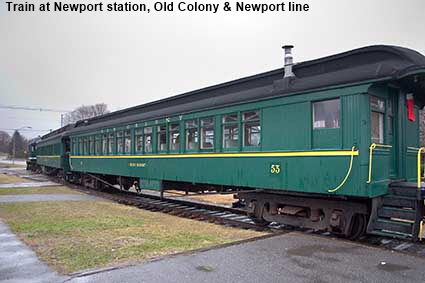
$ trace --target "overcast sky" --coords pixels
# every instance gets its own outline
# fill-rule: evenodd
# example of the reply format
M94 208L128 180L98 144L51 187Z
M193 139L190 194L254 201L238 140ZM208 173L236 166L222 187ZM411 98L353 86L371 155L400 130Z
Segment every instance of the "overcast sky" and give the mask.
M317 58L372 44L388 44L405 46L425 54L425 0L303 0L296 3L310 3L310 12L274 12L262 14L250 12L219 12L215 14L207 12L153 12L149 13L129 12L88 12L81 14L70 12L7 12L6 1L0 0L0 106L17 106L71 110L83 104L107 103L110 110L116 110L281 67L283 63L282 44L295 44L294 59L298 62ZM30 138L60 126L60 113L0 109L0 130L31 126L34 130L23 133ZM264 1L256 0L249 3L278 3L283 2L272 0ZM145 3L152 8L154 1L133 1L131 3ZM208 3L219 3L223 5L224 1L209 0ZM30 3L42 3L38 0L26 0ZM64 0L68 3L85 2ZM98 0L85 0L87 4ZM196 1L184 0L189 4Z

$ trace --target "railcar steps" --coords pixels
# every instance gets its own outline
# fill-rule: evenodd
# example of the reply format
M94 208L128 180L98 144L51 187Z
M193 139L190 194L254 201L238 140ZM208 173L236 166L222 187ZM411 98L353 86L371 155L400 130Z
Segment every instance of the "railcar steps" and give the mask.
M389 194L383 197L380 205L377 211L377 216L372 223L372 228L369 233L381 236L386 236L395 238L399 238L417 240L420 231L419 227L424 216L424 195L425 187L417 188L416 183L404 182L398 182L389 184Z

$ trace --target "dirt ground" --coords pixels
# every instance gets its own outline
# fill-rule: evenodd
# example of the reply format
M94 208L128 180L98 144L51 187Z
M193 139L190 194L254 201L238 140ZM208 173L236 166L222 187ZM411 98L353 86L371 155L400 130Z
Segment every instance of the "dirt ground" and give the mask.
M200 195L188 196L188 199L198 200L199 201L208 202L216 204L220 204L230 206L235 202L238 201L233 198L233 194L227 194L223 195Z
M185 195L185 192L181 191L174 190L170 190L165 193L165 196L170 197L176 197L205 202L216 204L220 204L228 206L229 206L233 205L231 204L235 202L238 200L233 198L233 194L206 194L190 193L187 195Z

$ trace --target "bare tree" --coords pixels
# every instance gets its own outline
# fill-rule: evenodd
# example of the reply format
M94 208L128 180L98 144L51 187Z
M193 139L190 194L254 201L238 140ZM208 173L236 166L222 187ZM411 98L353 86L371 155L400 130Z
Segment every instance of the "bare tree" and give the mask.
M107 108L107 104L103 103L98 103L100 104L90 105L83 105L77 108L71 112L65 114L63 120L64 118L64 125L71 124L69 123L74 123L79 120L87 119L102 115L110 112Z

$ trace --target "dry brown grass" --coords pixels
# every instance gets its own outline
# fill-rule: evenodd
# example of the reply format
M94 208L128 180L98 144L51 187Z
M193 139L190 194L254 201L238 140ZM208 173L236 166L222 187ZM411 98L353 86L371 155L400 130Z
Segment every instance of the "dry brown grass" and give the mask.
M7 174L4 174L0 173L0 184L10 184L14 183L29 182L28 180L11 175Z
M190 195L186 198L200 201L207 202L216 204L220 204L224 205L231 206L233 202L238 201L233 198L233 194L226 194L224 195L196 195L190 196Z
M81 194L81 192L74 190L71 189L65 186L46 186L44 187L36 187L18 188L14 188L0 189L0 195L8 195L27 194Z
M168 190L164 193L166 197L176 197L190 199L194 200L199 201L216 204L220 204L229 206L233 205L231 204L237 201L237 200L233 198L233 194L211 194L205 193L207 194L195 193L190 193L186 196L184 191L172 190Z
M23 168L27 166L23 164L16 164L4 163L0 161L0 168Z
M37 254L60 272L65 273L91 268L117 264L135 260L144 260L160 256L188 250L198 249L263 235L266 233L242 230L199 221L186 219L161 213L156 213L114 203L101 201L90 201L78 202L68 202L10 203L0 203L0 216L23 241L36 250Z

